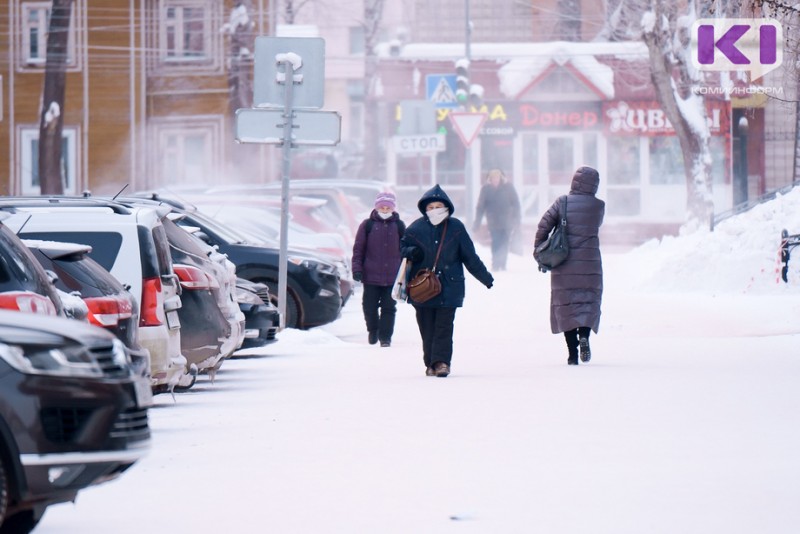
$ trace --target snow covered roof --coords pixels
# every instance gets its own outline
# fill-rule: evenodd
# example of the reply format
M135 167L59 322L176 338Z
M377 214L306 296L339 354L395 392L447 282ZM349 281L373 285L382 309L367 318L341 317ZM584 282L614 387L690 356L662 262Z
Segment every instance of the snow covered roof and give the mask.
M470 43L471 60L492 60L503 61L518 57L554 57L564 55L572 57L583 56L614 56L623 59L639 59L648 57L647 46L642 42L579 42L553 41L552 42L508 43ZM376 54L382 58L393 58L405 60L455 60L465 56L465 47L463 43L410 43L401 47L398 55L392 56L389 43L382 43L376 46Z
M470 51L472 60L491 60L504 64L498 71L500 91L508 98L515 99L544 77L555 65L567 68L604 99L614 99L614 68L598 60L598 56L611 57L621 60L640 60L649 56L646 45L640 42L576 42L554 41L534 43L473 43ZM377 52L380 57L409 61L431 61L458 60L464 57L465 52L463 43L409 43L393 55L385 44L379 45Z

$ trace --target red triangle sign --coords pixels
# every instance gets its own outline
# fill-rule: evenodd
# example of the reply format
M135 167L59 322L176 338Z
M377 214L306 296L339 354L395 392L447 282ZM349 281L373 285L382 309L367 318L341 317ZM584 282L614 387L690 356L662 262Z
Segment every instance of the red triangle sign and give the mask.
M451 112L449 115L452 124L456 132L459 136L465 147L469 147L476 137L488 117L488 113Z

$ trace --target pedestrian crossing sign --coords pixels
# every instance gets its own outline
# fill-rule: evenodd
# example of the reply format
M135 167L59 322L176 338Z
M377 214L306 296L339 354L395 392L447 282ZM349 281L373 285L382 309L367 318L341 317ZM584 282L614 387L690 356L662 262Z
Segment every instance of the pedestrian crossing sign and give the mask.
M430 74L426 76L426 98L432 102L438 108L456 108L460 105L456 97L456 74Z

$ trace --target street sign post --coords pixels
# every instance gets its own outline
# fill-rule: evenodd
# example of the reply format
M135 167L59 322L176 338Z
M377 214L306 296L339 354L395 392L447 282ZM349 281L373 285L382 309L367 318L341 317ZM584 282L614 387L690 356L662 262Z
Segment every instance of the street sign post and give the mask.
M452 112L449 115L451 121L457 134L468 149L480 131L488 116L486 113Z
M274 37L257 37L255 42L254 87L254 107L284 107L286 95L281 81L286 75L284 68L285 63L277 59L282 55L293 54L301 59L300 64L293 64L293 76L296 86L293 90L291 108L319 109L323 106L324 96L324 61L325 55L324 38Z
M405 136L432 134L436 133L436 109L433 103L428 100L405 100L400 103L401 116L397 132L398 135Z
M430 74L426 76L426 98L432 102L438 108L456 108L460 105L456 97L456 74Z
M442 134L432 134L428 135L394 136L392 139L395 153L400 154L416 154L441 152L446 150L446 137Z
M340 142L341 132L341 115L335 111L309 110L293 110L291 140L292 145L334 146ZM255 143L280 144L284 143L283 128L285 120L284 110L262 108L248 109L244 108L236 111L236 141L243 143Z
M254 76L254 108L236 110L236 141L244 143L270 143L282 145L281 219L278 292L278 305L280 313L280 330L285 329L288 273L288 228L289 184L292 147L300 144L323 145L335 145L340 141L341 117L335 112L315 111L322 107L324 92L324 40L317 38L294 38L256 37Z

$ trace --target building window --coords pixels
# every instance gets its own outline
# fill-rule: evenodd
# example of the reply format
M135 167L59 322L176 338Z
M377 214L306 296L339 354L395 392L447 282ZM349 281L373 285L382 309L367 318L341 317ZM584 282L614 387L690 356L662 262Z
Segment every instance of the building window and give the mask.
M20 143L21 189L22 195L41 195L39 168L39 127L21 128ZM76 128L63 127L62 136L62 159L61 163L62 185L64 194L77 194L76 180L77 176L77 141L78 137Z
M611 136L608 140L608 168L607 191L607 211L610 216L637 216L641 214L641 137Z
M349 51L351 55L363 55L365 52L365 30L363 26L355 26L349 28Z
M218 162L217 154L222 124L222 120L209 119L193 122L176 124L170 121L154 124L157 155L154 175L155 183L148 184L152 186L167 185L183 185L210 184L215 176L214 171Z
M21 49L23 65L29 67L44 67L46 62L47 48L47 39L49 28L52 2L22 2L21 7L21 29L22 45ZM76 65L75 41L76 27L76 22L75 12L77 8L77 3L71 10L67 48L66 64L71 67Z
M659 136L649 138L649 171L650 183L654 185L681 185L686 183L683 154L678 138L674 136ZM726 182L725 139L721 136L712 136L709 141L709 148L712 159L712 167L711 172L714 184L721 184Z
M203 60L209 56L210 27L209 20L209 9L205 6L191 3L179 2L171 2L164 6L161 40L162 45L161 49L164 61L188 61Z

